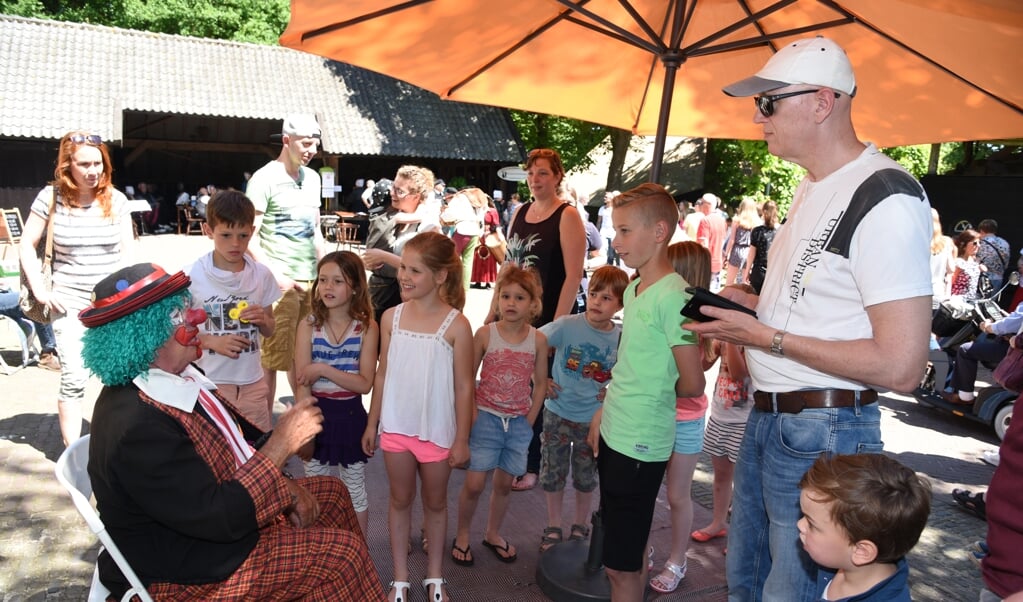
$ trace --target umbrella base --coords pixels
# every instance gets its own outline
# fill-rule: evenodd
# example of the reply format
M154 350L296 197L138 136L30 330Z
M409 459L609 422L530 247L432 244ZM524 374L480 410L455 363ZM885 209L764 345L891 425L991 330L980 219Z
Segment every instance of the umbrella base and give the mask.
M589 553L589 545L584 541L567 541L553 546L541 555L536 570L537 583L543 593L556 602L580 602L611 601L610 584L602 567L596 570L591 570L586 566Z

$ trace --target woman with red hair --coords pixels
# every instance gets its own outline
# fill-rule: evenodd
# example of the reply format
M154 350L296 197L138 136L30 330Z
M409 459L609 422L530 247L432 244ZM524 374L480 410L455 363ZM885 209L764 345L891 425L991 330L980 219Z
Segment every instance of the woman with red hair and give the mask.
M31 291L40 302L46 304L54 317L53 326L57 341L57 350L62 366L60 389L58 395L58 415L63 441L66 446L81 436L82 404L88 373L82 361L82 337L84 329L76 314L90 304L92 290L99 281L126 264L133 241L133 229L125 195L113 187L110 155L100 136L83 131L71 131L61 138L53 182L40 191L31 206L20 243L20 260ZM52 286L48 291L42 278L42 259L37 251L48 227L53 229Z

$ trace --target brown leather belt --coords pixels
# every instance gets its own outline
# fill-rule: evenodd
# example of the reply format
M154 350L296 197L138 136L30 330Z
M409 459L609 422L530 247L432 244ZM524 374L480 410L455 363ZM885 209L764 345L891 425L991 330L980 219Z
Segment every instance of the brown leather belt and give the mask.
M774 412L776 406L777 412L786 413L798 413L805 409L852 407L856 405L856 393L859 393L859 405L863 406L871 404L877 401L878 395L876 391L871 389L860 391L837 389L820 389L816 390L803 390L781 393L771 393L760 391L754 392L754 407L759 410L767 412Z

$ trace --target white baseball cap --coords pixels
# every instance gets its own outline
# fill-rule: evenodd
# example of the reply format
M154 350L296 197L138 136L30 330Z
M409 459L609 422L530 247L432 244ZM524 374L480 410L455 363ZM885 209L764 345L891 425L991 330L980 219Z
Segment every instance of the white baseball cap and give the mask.
M296 136L304 138L314 137L318 139L321 135L321 131L314 115L303 113L291 114L283 121L282 130L282 135Z
M747 97L795 84L805 84L826 87L855 97L856 84L852 66L844 50L832 40L820 36L797 41L782 48L753 76L739 81L723 88L725 94L735 97Z

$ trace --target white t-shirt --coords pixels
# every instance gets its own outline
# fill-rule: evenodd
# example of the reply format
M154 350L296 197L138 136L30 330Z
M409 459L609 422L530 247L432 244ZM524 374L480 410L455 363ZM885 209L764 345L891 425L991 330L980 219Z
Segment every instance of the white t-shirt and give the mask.
M879 169L905 170L870 144L859 157L817 183L804 178L797 189L792 206L783 225L778 230L767 256L769 268L756 311L760 321L780 330L826 340L852 340L870 338L874 335L865 308L884 302L931 295L930 262L931 219L930 206L921 186L918 196L900 193L890 194L865 215L853 234L847 256L827 250L837 245L831 235L858 187ZM747 360L755 389L774 393L813 388L863 389L866 385L829 375L783 357L777 357L764 350L747 348Z
M232 310L238 310L238 304L242 301L267 307L281 298L281 292L270 270L264 265L245 257L245 268L240 272L230 272L214 267L211 253L202 257L185 269L192 281L189 289L195 305L202 307L207 312L207 320L200 328L201 333L218 335L239 334L247 336L252 343L235 360L206 349L197 363L211 380L218 384L246 385L257 381L264 376L260 360L261 337L257 327L231 316Z
M606 204L598 210L598 217L600 221L600 227L599 231L601 236L606 239L614 239L615 235L615 231L613 225L613 207Z

